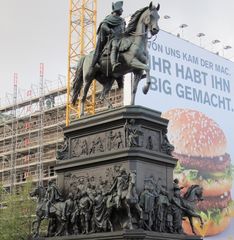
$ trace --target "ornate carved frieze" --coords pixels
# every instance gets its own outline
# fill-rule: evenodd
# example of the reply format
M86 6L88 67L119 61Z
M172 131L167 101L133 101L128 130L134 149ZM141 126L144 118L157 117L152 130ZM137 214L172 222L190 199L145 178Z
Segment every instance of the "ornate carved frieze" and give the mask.
M135 147L144 148L153 151L161 151L165 153L170 155L172 153L168 150L166 151L167 146L163 143L161 137L162 135L159 130L156 131L136 123L135 119L127 119L125 123L122 127L102 132L97 132L92 134L79 136L75 136L70 138L70 158L79 157L77 158L85 157L97 154L105 153L120 150L126 148L130 148ZM57 158L61 160L66 158L65 157L61 158ZM165 139L164 134L162 139Z
M42 191L42 187L35 189L31 195L38 196L39 201L37 211L40 216L47 216L50 220L57 219L54 228L49 228L48 236L53 236L57 234L64 235L96 233L113 231L125 229L143 229L149 231L172 233L183 233L182 222L183 217L198 217L203 225L202 219L195 211L195 200L202 201L202 188L197 185L191 186L184 195L182 195L178 180L174 180L173 189L167 189L160 177L155 178L153 175L145 176L143 188L140 192L137 186L137 170L129 171L122 163L110 166L102 167L104 170L99 172L86 170L74 172L67 172L64 177L65 196L63 198L57 185L51 182L46 190ZM193 231L193 224L191 226Z

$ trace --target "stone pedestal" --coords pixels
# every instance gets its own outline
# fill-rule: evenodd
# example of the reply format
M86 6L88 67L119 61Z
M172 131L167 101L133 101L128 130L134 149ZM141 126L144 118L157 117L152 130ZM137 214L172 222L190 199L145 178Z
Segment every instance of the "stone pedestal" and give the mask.
M92 116L82 118L68 126L64 131L68 147L65 159L57 162L56 169L58 177L58 186L66 191L76 191L83 183L89 179L97 183L100 179L110 181L114 177L115 167L122 166L128 171L136 171L137 177L136 187L138 192L142 192L145 179L152 177L156 180L162 178L162 183L169 192L172 188L173 178L173 170L176 164L176 159L167 154L162 151L161 147L163 135L163 131L167 128L168 121L160 117L161 113L147 108L136 106L129 106L114 110L105 112ZM135 136L130 136L128 129L135 132Z
M166 136L168 120L161 118L161 113L150 109L138 106L129 106L100 113L93 116L83 117L64 129L65 141L64 145L58 153L59 160L57 162L55 169L58 176L58 187L63 190L65 196L72 192L76 199L89 198L94 205L94 210L90 213L82 213L84 218L89 218L88 233L93 228L93 224L99 227L93 231L101 232L100 233L61 237L48 239L65 239L69 240L74 239L85 239L89 240L94 239L114 239L119 240L126 239L131 240L142 239L153 239L157 240L168 239L174 240L178 239L201 239L198 237L192 237L181 234L158 233L157 231L172 232L182 232L179 228L175 230L172 226L174 223L175 219L169 209L170 204L169 202L174 192L173 187L173 169L178 161L170 155L172 147L168 141ZM99 215L92 219L96 212L95 206L101 206L103 200L104 201L107 214L103 218L103 220L99 220ZM163 205L162 210L156 210L156 206L155 202L160 198L161 193L161 200ZM95 202L99 195L103 196L101 202ZM155 215L161 213L162 220L159 224L159 217ZM142 227L146 230L154 229L155 231L148 231L141 230ZM119 217L116 221L114 217ZM114 233L109 231L114 229ZM118 205L121 199L121 205ZM126 231L122 229L131 229ZM124 184L128 186L124 188ZM122 188L121 192L118 191Z
M126 230L124 231L119 231L111 233L103 233L93 234L74 236L55 237L43 239L45 238L40 238L40 240L199 240L203 239L197 236L189 236L181 234L173 234L161 233L138 230L130 231L132 230Z

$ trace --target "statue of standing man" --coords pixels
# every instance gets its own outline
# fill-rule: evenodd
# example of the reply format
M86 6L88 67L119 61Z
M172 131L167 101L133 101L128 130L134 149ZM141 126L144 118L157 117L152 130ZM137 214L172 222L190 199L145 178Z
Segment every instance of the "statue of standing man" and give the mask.
M105 45L108 41L112 40L112 44L110 56L111 63L112 67L112 71L114 71L119 64L120 66L120 64L117 60L118 45L118 41L120 38L125 29L125 21L121 16L123 12L123 1L118 1L114 3L112 3L112 13L109 15L105 17L105 18L100 24L97 31L98 38L90 70L90 74L91 76L94 72L95 66L97 62L98 62Z

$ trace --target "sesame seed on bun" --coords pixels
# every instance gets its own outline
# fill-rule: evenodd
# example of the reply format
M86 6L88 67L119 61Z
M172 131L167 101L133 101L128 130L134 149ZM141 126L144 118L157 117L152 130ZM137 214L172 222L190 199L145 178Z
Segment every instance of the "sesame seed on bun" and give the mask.
M168 111L162 114L162 117L169 119L168 132L168 137L171 143L171 144L175 146L175 152L179 154L185 154L194 156L209 157L217 156L225 154L227 146L227 141L225 135L216 122L202 113L195 110L187 109L181 109L177 108Z

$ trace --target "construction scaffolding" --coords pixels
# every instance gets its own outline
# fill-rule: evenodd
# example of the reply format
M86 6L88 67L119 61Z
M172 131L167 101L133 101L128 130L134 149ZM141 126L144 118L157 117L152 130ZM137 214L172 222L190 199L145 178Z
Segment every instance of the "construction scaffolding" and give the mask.
M66 107L65 103L66 97L66 78L60 75L56 81L57 86L52 86L51 81L44 80L44 65L40 63L40 74L39 87L32 86L30 90L24 91L18 88L17 79L17 74L14 75L14 90L12 99L6 107L0 109L0 182L8 192L12 192L25 182L29 176L34 183L46 184L45 182L50 179L56 178L54 171L54 167L56 160L56 150L63 141L63 128L65 125L65 117Z
M14 73L13 94L6 94L7 103L5 107L0 108L0 182L6 191L11 192L17 190L30 177L34 183L38 183L42 185L47 185L47 180L57 178L54 169L56 161L56 152L64 140L63 133L63 128L71 122L79 117L79 101L75 106L71 105L71 84L74 77L76 67L80 57L87 54L94 49L96 42L96 17L97 13L96 0L70 0L69 37L68 60L68 67L67 78L62 75L58 75L58 79L54 81L46 80L44 76L44 64L40 63L40 70L39 85L32 84L30 90L23 90L18 87L18 75ZM93 82L86 106L86 113L93 114L100 111L107 110L106 104L97 100L98 96L101 92L101 86ZM123 90L119 90L116 83L106 98L111 102L113 107L119 107L123 105Z
M58 75L58 79L50 81L44 78L44 65L40 64L39 85L31 85L30 90L23 90L18 85L19 82L17 74L14 74L13 90L13 94L6 94L7 106L0 108L0 184L9 192L16 190L30 177L34 183L46 185L49 179L56 179L56 175L54 171L54 167L56 162L56 152L64 140L63 131L66 121L66 78L62 75ZM119 107L123 105L123 95L122 90L118 90L116 85L111 91L107 97L115 107ZM107 110L107 106L103 102L95 101L96 112ZM100 95L100 92L95 93Z

